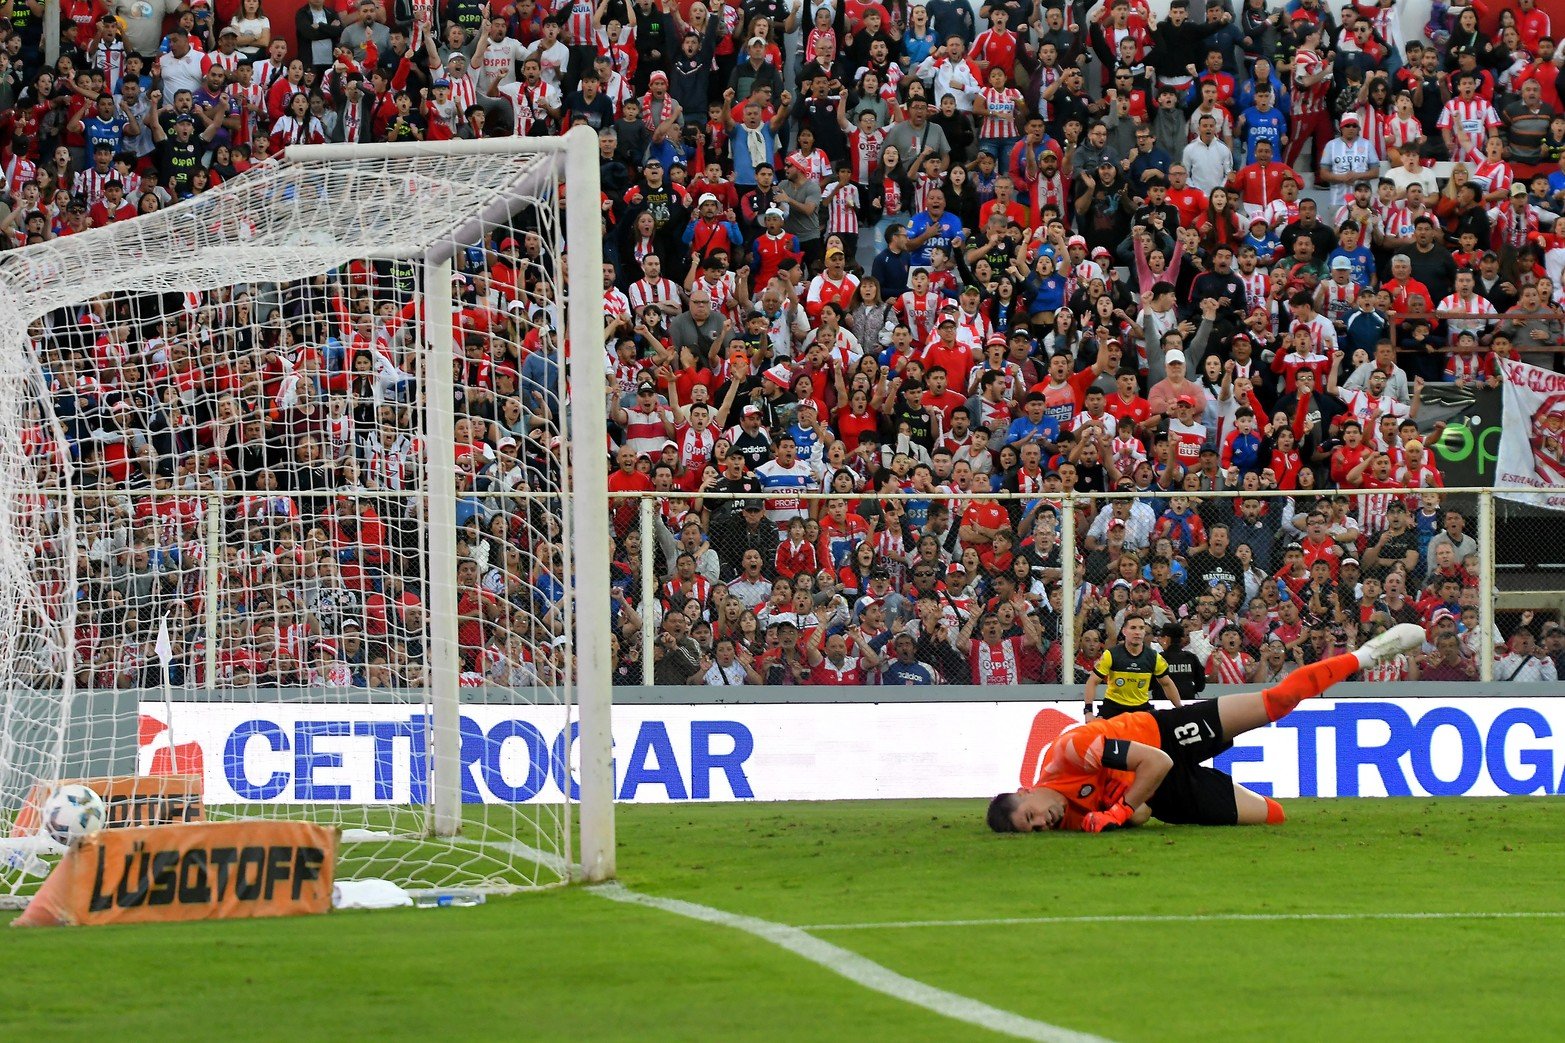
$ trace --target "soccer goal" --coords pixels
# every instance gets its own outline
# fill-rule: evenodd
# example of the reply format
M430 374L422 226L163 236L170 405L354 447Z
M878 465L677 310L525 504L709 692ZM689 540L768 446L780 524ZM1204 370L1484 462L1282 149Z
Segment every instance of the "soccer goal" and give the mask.
M38 831L37 806L62 780L84 780L105 792L109 821L301 818L342 828L338 878L386 878L411 888L523 889L612 876L614 865L610 715L609 540L606 506L601 202L596 135L580 128L562 137L296 148L193 199L147 216L0 256L0 846L0 891L26 894L53 851Z

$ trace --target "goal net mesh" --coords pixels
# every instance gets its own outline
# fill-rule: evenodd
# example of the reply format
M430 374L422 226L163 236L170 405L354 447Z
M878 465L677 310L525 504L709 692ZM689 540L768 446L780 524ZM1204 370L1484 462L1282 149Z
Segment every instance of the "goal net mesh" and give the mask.
M62 779L97 780L130 798L110 801L110 820L181 813L166 795L194 785L208 818L292 817L342 826L339 878L388 878L409 887L531 888L566 879L574 773L572 547L561 330L565 329L564 152L455 154L432 146L394 158L288 159L254 169L201 196L156 214L0 256L0 854L0 892L27 892L52 849L37 831L35 804ZM462 828L441 836L430 803L434 760L457 756ZM435 741L436 694L458 688L461 748ZM434 605L455 603L457 664L442 671ZM454 485L454 527L430 504ZM430 368L451 353L449 386Z

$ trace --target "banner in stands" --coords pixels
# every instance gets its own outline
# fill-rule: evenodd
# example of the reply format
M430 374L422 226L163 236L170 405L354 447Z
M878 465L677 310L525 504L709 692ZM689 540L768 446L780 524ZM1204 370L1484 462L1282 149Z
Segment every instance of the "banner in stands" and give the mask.
M1064 728L1079 722L1080 702L677 706L635 705L615 707L615 797L634 802L979 797L1035 780L1043 748ZM1273 727L1245 735L1216 764L1256 791L1275 796L1492 795L1565 793L1565 700L1427 699L1312 701ZM182 741L199 747L207 806L241 803L425 803L428 797L427 722L425 715L394 705L218 704L175 703L173 729ZM551 801L577 796L577 779L567 773L567 745L576 739L561 707L464 706L461 780L464 803ZM142 714L166 714L164 704L143 704Z
M1452 488L1475 488L1492 486L1502 430L1502 395L1500 390L1481 383L1442 383L1425 384L1421 397L1417 424L1420 431L1432 443L1446 486ZM1441 427L1440 438L1431 438L1437 425Z
M1517 494L1508 497L1538 506L1565 510L1565 403L1565 375L1518 362L1501 360L1504 419L1494 483L1496 487L1507 486L1550 490L1546 492Z
M281 916L323 913L330 910L337 840L336 828L280 820L128 827L102 830L77 842L58 864L16 924L20 926L70 926Z

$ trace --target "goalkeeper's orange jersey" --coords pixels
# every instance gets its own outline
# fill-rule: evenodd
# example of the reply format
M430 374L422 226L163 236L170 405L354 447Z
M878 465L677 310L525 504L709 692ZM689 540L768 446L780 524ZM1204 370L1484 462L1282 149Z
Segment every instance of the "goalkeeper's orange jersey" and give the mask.
M1066 799L1067 805L1060 828L1080 831L1085 814L1110 809L1121 800L1134 781L1134 773L1104 766L1103 757L1106 743L1113 740L1126 740L1160 748L1160 736L1157 721L1149 712L1131 712L1107 719L1098 719L1066 730L1054 741L1045 757L1036 785L1055 790Z

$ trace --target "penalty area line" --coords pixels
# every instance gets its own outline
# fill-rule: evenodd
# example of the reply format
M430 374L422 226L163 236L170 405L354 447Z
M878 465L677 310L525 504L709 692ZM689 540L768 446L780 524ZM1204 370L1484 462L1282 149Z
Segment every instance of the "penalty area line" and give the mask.
M1109 1043L1101 1037L1082 1033L1020 1015L906 977L860 955L809 935L801 928L737 914L686 901L643 894L613 883L588 887L589 892L616 902L653 908L709 924L732 928L759 938L814 963L862 987L950 1018L1011 1037L1048 1043Z
M1173 914L1165 915L1149 914L1056 916L876 922L807 924L797 926L800 931L832 931L1026 925L1055 925L1113 923L1195 923L1254 922L1365 921L1478 920L1493 919L1565 919L1565 911L1469 911L1463 912L1258 913Z

